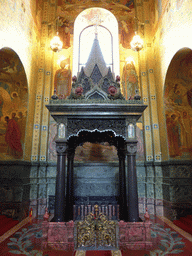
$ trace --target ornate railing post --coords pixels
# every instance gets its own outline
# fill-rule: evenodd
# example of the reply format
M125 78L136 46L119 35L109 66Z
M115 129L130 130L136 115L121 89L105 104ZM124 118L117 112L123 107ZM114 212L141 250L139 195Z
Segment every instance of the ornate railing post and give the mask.
M56 141L57 161L57 169L56 184L55 203L55 216L54 218L55 222L63 222L65 218L65 175L67 148L67 143L66 141L61 139L57 139Z
M118 148L119 166L119 204L120 208L119 211L119 216L120 220L128 221L128 210L127 205L128 207L127 196L126 182L125 167L125 162L126 152L124 148Z
M128 171L127 169L128 179L128 221L131 222L138 222L139 220L138 200L137 183L136 164L136 158L137 146L137 142L136 140L126 141L127 147L127 165Z

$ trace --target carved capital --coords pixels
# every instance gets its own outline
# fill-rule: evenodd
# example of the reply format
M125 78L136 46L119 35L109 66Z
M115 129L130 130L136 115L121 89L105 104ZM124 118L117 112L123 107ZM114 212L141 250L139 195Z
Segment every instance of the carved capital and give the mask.
M62 155L67 154L67 150L68 146L67 148L67 143L60 143L56 141L56 148L57 154Z
M128 142L127 145L127 153L130 154L136 154L137 150L137 142Z

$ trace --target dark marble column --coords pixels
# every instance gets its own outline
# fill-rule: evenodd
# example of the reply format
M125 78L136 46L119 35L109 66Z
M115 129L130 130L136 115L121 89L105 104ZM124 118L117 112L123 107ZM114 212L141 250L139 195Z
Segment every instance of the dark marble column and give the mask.
M125 166L125 159L126 155L125 154L125 149L121 149L123 148L119 149L118 148L119 164L119 216L120 220L128 221L128 210L127 206L128 206L127 198L126 183Z
M68 221L73 220L73 213L74 195L74 188L73 179L73 175L74 169L73 171L73 166L75 151L74 149L69 149L67 155L68 160L67 173L67 181L66 198L66 220Z
M136 164L136 159L137 145L137 141L127 141L127 156L128 180L128 221L131 222L138 222L139 220L138 200L137 183Z
M57 169L56 184L55 203L55 214L54 221L57 222L63 222L66 220L64 219L65 213L65 168L66 164L67 146L67 142L63 140L58 140L60 139L56 140L57 161Z

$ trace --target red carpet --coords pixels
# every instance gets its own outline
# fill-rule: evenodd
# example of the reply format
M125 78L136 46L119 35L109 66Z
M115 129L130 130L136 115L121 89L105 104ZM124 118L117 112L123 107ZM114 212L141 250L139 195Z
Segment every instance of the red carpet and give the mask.
M188 233L192 235L192 217L190 214L189 216L183 217L182 217L178 220L174 220L173 222L174 224Z
M187 218L192 220L192 215L188 215Z
M86 251L86 256L111 256L111 251Z
M18 220L14 220L11 218L6 217L5 215L1 215L0 218L0 236L1 236L13 227L19 223L19 221Z

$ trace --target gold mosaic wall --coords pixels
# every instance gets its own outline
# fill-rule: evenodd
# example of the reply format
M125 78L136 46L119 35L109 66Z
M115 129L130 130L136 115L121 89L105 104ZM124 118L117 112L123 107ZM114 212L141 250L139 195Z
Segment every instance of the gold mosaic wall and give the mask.
M1 1L0 12L1 21L0 24L0 50L4 53L4 49L8 49L18 56L21 66L23 66L25 75L27 80L24 87L27 87L28 95L28 103L26 107L27 109L27 122L25 132L25 148L23 154L23 160L30 160L31 153L32 139L33 122L34 108L34 103L36 87L36 71L38 64L38 55L39 41L41 30L41 23L40 19L41 15L41 9L39 4L38 6L38 1L21 1L11 0L5 1ZM0 82L10 82L4 77L0 76ZM15 86L15 81L13 78L10 86ZM12 73L16 70L17 66L14 71L10 69L10 77L12 77ZM5 67L2 68L1 73L5 73ZM2 61L2 54L1 56L0 56Z
M120 76L123 77L123 71L128 57L132 57L134 63L136 76L138 80L138 85L144 102L148 106L139 125L144 134L144 148L146 161L159 161L169 159L169 149L165 115L164 91L167 72L172 59L179 50L185 47L191 50L192 2L181 0L158 1L150 0L135 0L136 12L132 1L110 1L65 1L59 0L57 5L55 0L27 1L3 0L0 9L1 20L0 27L0 49L6 47L12 49L18 56L24 68L26 74L28 91L28 110L26 131L25 138L25 148L23 156L23 160L39 161L48 161L48 149L50 118L48 111L45 106L49 101L50 97L53 93L54 79L55 74L59 67L58 60L63 56L69 60L69 69L72 70L73 62L73 28L75 19L80 12L89 7L100 7L108 9L114 14L117 19L119 27L119 36ZM64 45L64 49L59 53L53 53L49 46L51 38L55 35L56 31L55 19L58 15L62 18L63 28L63 33L67 39ZM134 19L136 13L138 20L138 31L144 42L144 47L139 53L135 52L130 49L130 40L134 33Z

